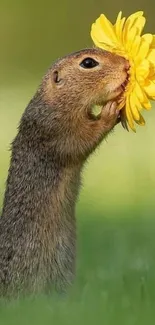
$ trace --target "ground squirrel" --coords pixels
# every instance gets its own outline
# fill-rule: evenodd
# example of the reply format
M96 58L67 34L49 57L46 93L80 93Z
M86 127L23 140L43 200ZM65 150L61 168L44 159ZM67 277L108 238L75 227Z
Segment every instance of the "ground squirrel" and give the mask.
M51 288L61 291L65 290L66 286L71 283L75 274L76 238L75 206L79 190L81 170L87 158L94 150L105 136L113 129L117 122L119 112L117 108L116 99L123 91L127 76L128 62L123 58L99 49L85 49L67 56L59 60L49 69L36 93L26 109L21 119L17 135L12 144L12 153L4 200L2 215L0 219L0 296L7 296L26 293L38 293L49 292ZM92 108L95 104L103 106L101 113L96 119L92 113Z

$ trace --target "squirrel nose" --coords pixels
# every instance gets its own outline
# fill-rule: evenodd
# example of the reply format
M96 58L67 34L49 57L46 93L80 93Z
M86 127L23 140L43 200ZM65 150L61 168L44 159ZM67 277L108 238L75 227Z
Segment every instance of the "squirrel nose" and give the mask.
M125 71L128 71L130 67L129 61L125 59L125 62L124 67Z

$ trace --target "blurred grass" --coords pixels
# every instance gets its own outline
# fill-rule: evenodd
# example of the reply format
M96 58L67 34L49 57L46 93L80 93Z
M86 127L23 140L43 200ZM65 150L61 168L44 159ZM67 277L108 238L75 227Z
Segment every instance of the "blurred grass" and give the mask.
M83 177L83 186L77 210L78 230L78 251L76 283L66 297L61 298L57 297L38 297L35 301L30 300L15 302L8 305L0 304L0 324L4 325L49 324L72 324L139 325L154 325L155 311L155 220L154 216L155 206L155 174L154 170L155 162L155 152L154 148L155 138L154 128L155 114L155 104L149 113L143 112L147 123L145 127L137 128L137 134L126 132L119 126L99 148L86 165ZM144 10L148 19L146 29L153 32L154 26L154 0L141 0L126 2L119 0L112 4L113 10L110 3L99 0L74 1L66 0L60 3L53 0L46 0L42 2L38 0L0 0L0 38L1 42L0 61L0 203L1 207L9 161L9 150L10 144L16 133L16 129L21 115L28 102L33 95L43 75L48 67L56 58L73 51L92 45L89 34L91 24L102 11L113 21L121 8L126 16L137 10Z
M130 325L154 325L155 309L154 310L155 297L155 279L154 275L155 267L154 251L155 249L155 240L154 231L155 223L151 216L141 216L141 220L134 219L136 213L131 218L130 214L126 215L126 220L119 220L119 218L102 219L101 216L94 220L94 215L90 216L89 223L83 219L79 224L79 238L78 253L77 276L76 283L66 297L39 297L34 300L25 300L18 302L11 303L7 306L1 305L0 310L0 322L2 325L27 324L63 324L69 325L76 324L82 324Z

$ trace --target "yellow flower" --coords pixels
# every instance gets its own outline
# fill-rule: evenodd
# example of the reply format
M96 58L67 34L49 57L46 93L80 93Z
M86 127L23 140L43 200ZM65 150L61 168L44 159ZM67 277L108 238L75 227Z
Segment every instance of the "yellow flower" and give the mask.
M142 108L149 110L151 106L150 100L155 100L155 35L149 34L141 35L143 29L146 21L142 11L140 11L130 15L127 19L122 16L122 12L119 13L114 26L102 13L100 16L92 25L91 30L91 36L96 46L108 51L115 53L124 57L129 60L130 65L129 74L129 80L124 93L119 103L119 108L122 109L122 114L125 126L129 125L131 129L135 131L134 121L140 125L144 125L145 123L144 119L140 113Z

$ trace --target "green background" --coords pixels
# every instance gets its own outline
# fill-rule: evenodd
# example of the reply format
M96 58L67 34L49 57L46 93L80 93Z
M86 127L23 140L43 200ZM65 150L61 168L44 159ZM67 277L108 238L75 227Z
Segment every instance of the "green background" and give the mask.
M137 127L137 133L126 132L119 125L92 157L86 165L83 177L83 185L77 210L78 230L78 243L77 274L76 283L66 297L61 299L57 297L51 298L40 297L34 301L24 301L13 303L7 306L0 306L0 324L95 324L120 324L125 325L136 324L154 324L155 290L155 223L154 219L155 201L155 107L149 112L144 112L146 127ZM93 21L103 12L113 22L121 9L125 17L138 10L144 10L147 21L145 32L155 32L155 7L154 0L142 0L126 2L122 0L114 1L84 0L74 1L67 0L61 1L47 0L41 1L31 0L0 0L0 147L0 205L2 201L10 156L9 146L17 131L17 126L22 113L35 91L42 77L48 68L57 58L77 50L92 46L90 35L90 28Z

